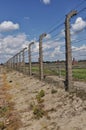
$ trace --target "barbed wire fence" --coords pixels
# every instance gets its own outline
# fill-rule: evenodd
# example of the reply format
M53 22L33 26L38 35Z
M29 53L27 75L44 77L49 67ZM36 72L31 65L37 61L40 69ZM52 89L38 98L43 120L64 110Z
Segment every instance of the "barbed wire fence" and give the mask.
M82 20L86 20L86 17L84 17L83 13L86 13L86 7L82 8L77 12L78 11L74 10L67 14L65 20L65 24L62 22L54 27L52 25L52 29L46 33L44 33L41 35L40 35L38 40L36 41L31 42L28 46L28 48L25 48L23 49L14 56L8 60L5 64L6 67L9 68L13 69L28 75L30 76L35 75L37 78L38 76L40 80L42 80L48 76L56 76L59 78L64 79L65 83L65 89L69 91L70 92L72 92L74 88L73 83L74 80L81 80L79 79L78 78L82 72L81 69L86 69L86 39L85 37L86 33L86 29L82 30L82 36L81 33L78 29L76 32L72 32L74 31L72 28L73 24L72 23L75 18L79 16L79 17L82 16ZM83 74L84 76L86 71L86 70L83 70ZM77 8L82 5L80 4ZM82 75L81 79L83 79L83 77ZM82 3L86 2L85 0ZM76 16L73 18L71 17ZM80 22L79 20L78 23ZM81 45L82 43L82 47ZM76 70L76 74L75 72Z

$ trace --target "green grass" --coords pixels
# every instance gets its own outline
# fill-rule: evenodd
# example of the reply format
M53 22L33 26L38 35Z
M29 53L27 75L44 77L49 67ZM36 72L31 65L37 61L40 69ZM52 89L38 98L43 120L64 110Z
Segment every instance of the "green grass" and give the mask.
M45 96L45 91L44 90L40 90L40 91L36 96L36 100L37 98L38 103L42 103L44 100L41 98Z
M76 80L86 81L86 69L81 69L83 68L79 69L72 69L73 75L73 79ZM65 76L65 70L61 70L61 75L64 76Z
M44 69L44 74L49 75L58 75L58 73L54 70Z
M44 68L44 74L49 75L57 75L57 72L55 70L51 70L47 68ZM32 66L32 72L39 72L39 66Z
M72 68L73 75L73 79L76 80L86 81L86 68L82 69L84 68L74 68L73 70ZM44 74L47 75L57 75L55 76L59 75L58 69L56 69L56 68L52 70L52 68L44 68ZM32 68L32 72L39 72L39 66L35 66L33 67ZM66 74L64 69L61 69L61 76L65 76L65 74Z
M32 72L38 72L39 70L39 66L32 66Z
M86 69L73 69L73 78L77 80L82 80L86 81Z

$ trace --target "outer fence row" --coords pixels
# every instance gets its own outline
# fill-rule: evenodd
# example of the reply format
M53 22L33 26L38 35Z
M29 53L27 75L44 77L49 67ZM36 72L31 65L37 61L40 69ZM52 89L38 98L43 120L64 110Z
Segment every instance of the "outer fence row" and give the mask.
M59 46L57 40L58 42L57 38L55 41L53 40L48 43L49 40L45 40L45 38L47 35L48 34L44 33L39 37L39 41L35 42L31 42L28 46L28 48L25 48L23 49L14 56L8 60L5 64L8 68L11 68L23 73L29 75L29 76L34 75L38 76L40 80L42 80L47 76L51 75L55 75L59 77L59 78L63 78L65 81L65 89L71 92L74 90L73 85L73 74L72 72L76 65L76 62L74 58L72 58L73 56L72 46L71 44L70 27L70 21L71 17L72 17L77 14L77 11L72 11L66 16L65 23L65 35L64 40L65 38L64 45L62 44L62 51L63 52L59 51ZM61 60L60 54L63 58L64 56L64 60ZM55 56L56 56L56 60L52 58ZM86 64L86 60L84 63ZM51 45L54 44L53 46ZM51 53L52 51L53 53ZM51 58L50 56L51 54ZM54 52L53 51L54 49Z

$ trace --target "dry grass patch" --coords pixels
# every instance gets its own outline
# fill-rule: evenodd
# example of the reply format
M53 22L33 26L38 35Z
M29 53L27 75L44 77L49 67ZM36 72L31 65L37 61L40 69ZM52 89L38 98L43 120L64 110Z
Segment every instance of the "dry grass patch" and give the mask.
M14 107L15 103L13 102L11 102L12 97L13 96L8 93L8 92L11 87L7 82L6 79L6 75L4 72L2 79L3 77L3 87L0 88L1 95L0 98L1 96L0 101L0 118L2 118L4 119L0 121L0 130L6 129L7 130L17 130L20 126L21 128L22 124L20 120L20 117L17 111L13 109L15 108Z

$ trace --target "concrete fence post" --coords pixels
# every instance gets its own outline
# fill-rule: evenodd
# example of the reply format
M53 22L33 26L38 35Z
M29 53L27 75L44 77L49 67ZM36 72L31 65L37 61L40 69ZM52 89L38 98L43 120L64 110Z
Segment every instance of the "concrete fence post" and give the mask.
M21 71L21 50L19 53L19 71Z
M11 59L10 63L11 61L11 70L13 65L12 59L11 57L10 61Z
M65 42L66 56L66 80L65 89L69 91L70 92L74 91L73 90L73 86L72 75L72 57L71 46L70 33L70 21L71 17L72 17L77 14L77 11L72 11L66 16L65 23Z
M18 54L16 54L16 70L18 70Z
M12 65L12 70L13 68L13 56L11 59Z
M13 56L13 69L15 69L15 56Z
M40 35L39 40L39 75L41 77L39 77L41 81L43 78L43 56L42 45L42 41L43 39L46 35L46 33L42 33L44 34Z
M31 56L31 45L35 44L33 43L35 42L31 42L29 45L28 49L29 59L29 74L31 77L32 73L32 69Z
M25 50L28 48L24 48L22 51L22 63L23 69L23 73L25 73Z

